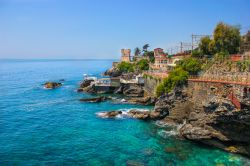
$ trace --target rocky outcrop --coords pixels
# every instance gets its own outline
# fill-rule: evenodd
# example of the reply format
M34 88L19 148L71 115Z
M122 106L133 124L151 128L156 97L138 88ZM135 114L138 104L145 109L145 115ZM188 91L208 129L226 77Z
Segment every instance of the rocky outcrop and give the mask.
M87 98L83 98L78 101L85 102L96 103L105 101L111 99L109 97L103 96L99 96L101 97Z
M244 108L240 110L237 109L227 97L227 95L221 95L209 93L204 94L204 89L198 90L194 93L192 88L188 87L180 91L178 90L166 95L159 98L155 105L155 111L164 111L170 114L163 119L164 123L168 123L182 124L182 127L180 127L179 132L180 136L190 140L199 142L214 146L225 150L234 153L238 153L250 156L250 131L248 130L250 126L250 108L246 101L244 104ZM205 87L208 89L210 87Z
M79 88L78 91L78 92L82 92L91 93L92 94L97 93L94 88L94 85L90 85L88 86L83 88Z
M99 116L105 118L113 118L117 116L118 115L124 115L124 116L133 118L143 120L158 120L162 119L167 115L161 112L145 110L141 111L143 110L139 110L133 109L135 110L129 110L128 112L124 113L121 111L113 111L101 112L97 114Z
M142 105L151 106L155 105L156 99L157 98L149 96L147 97L143 97L129 98L125 101L127 101L127 103L133 104L137 104Z
M52 89L62 86L62 83L56 82L46 82L44 85L44 87L48 89Z
M95 80L91 80L85 79L87 80L83 80L80 85L80 88L76 91L81 92L88 90L86 89L85 88L89 87L90 89L89 85L90 87L91 83L92 82Z
M142 87L142 86L135 84L126 84L128 85L123 85L123 93L125 96L132 97L143 97L144 93L144 91Z
M157 102L155 104L154 111L162 112L166 112L168 114L171 109L175 107L176 103L178 103L185 102L187 98L187 94L183 91L180 89L176 89L171 93L169 93L158 98Z
M247 110L240 110L242 111L235 110L231 110L224 106L220 103L216 108L212 107L215 111L201 111L191 112L187 120L187 124L183 125L183 126L180 130L180 135L188 139L201 142L221 148L227 151L235 153L239 153L250 156L250 147L249 149L250 141L250 133L249 129L250 125L250 112Z
M103 112L97 113L98 116L102 118L114 118L118 115L122 114L122 111L106 111L108 112Z
M121 75L123 73L119 71L118 68L114 67L113 67L109 69L104 72L103 75L113 77L117 77Z

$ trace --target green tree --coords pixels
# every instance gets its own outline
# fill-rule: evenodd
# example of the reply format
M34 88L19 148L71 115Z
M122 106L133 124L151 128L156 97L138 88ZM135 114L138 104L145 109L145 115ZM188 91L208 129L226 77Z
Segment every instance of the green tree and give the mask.
M134 55L137 56L139 56L141 53L141 51L137 46L134 51Z
M201 55L211 55L210 48L210 44L212 41L209 36L208 36L201 38L201 40L199 44L199 48L201 53Z
M194 75L198 74L198 73L201 69L201 65L200 61L196 58L186 58L182 60L178 62L178 63L177 67L181 67L183 70L187 71L190 75Z
M212 40L211 41L209 44L209 49L210 55L214 55L216 52L215 42L216 41Z
M239 27L237 27L231 26L221 22L222 23L217 24L217 25L214 31L214 39L216 51L217 53L220 52L227 52L230 54L238 53L241 39L240 35L240 31Z
M122 61L124 62L119 63L117 66L118 70L122 72L133 72L134 70L134 65L132 63L126 62Z
M145 44L143 47L143 52L147 52L149 47L150 47L149 44Z
M149 68L149 61L146 59L142 59L136 63L136 68L141 71L142 70L148 70Z
M144 56L149 58L150 62L153 63L154 63L155 59L154 56L154 52L152 51L146 51L148 52L144 52Z
M199 58L201 57L201 53L199 49L197 48L198 49L194 49L192 52L192 57Z

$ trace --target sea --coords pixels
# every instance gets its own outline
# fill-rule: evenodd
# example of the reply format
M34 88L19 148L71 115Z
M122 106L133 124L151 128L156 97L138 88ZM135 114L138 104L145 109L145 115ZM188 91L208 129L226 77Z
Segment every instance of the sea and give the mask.
M154 107L134 105L119 102L119 99L98 103L83 103L78 99L95 96L84 93L78 93L77 89L85 74L90 76L101 77L103 72L111 66L114 60L0 60L0 166L7 166L52 165L50 166L73 165L104 166L117 166L136 165L155 166L184 165L191 166L196 165L217 166L250 165L250 159L236 154L231 154L216 148L192 142L178 137L178 130L179 126L171 126L155 121L142 121L123 116L112 119L99 118L98 113L105 111L121 110L125 112L131 109L146 110L150 110ZM56 89L44 89L43 84L48 81L61 81L64 80L62 86Z

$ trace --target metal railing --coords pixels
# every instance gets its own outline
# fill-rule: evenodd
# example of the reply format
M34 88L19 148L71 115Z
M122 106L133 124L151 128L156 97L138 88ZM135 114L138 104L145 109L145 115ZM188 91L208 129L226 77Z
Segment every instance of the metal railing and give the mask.
M190 81L203 82L212 82L217 83L234 84L250 86L250 74L248 73L244 75L214 75L208 74L210 75L196 76L189 76L188 80Z

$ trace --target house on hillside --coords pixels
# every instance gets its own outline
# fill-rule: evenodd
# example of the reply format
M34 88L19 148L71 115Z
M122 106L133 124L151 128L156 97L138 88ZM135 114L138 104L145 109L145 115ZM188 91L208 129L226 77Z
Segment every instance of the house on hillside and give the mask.
M167 69L167 65L169 61L168 55L165 53L164 53L163 49L159 48L155 48L157 49L154 49L154 55L155 61L153 65L151 65L151 68L157 70L161 70L166 71Z

